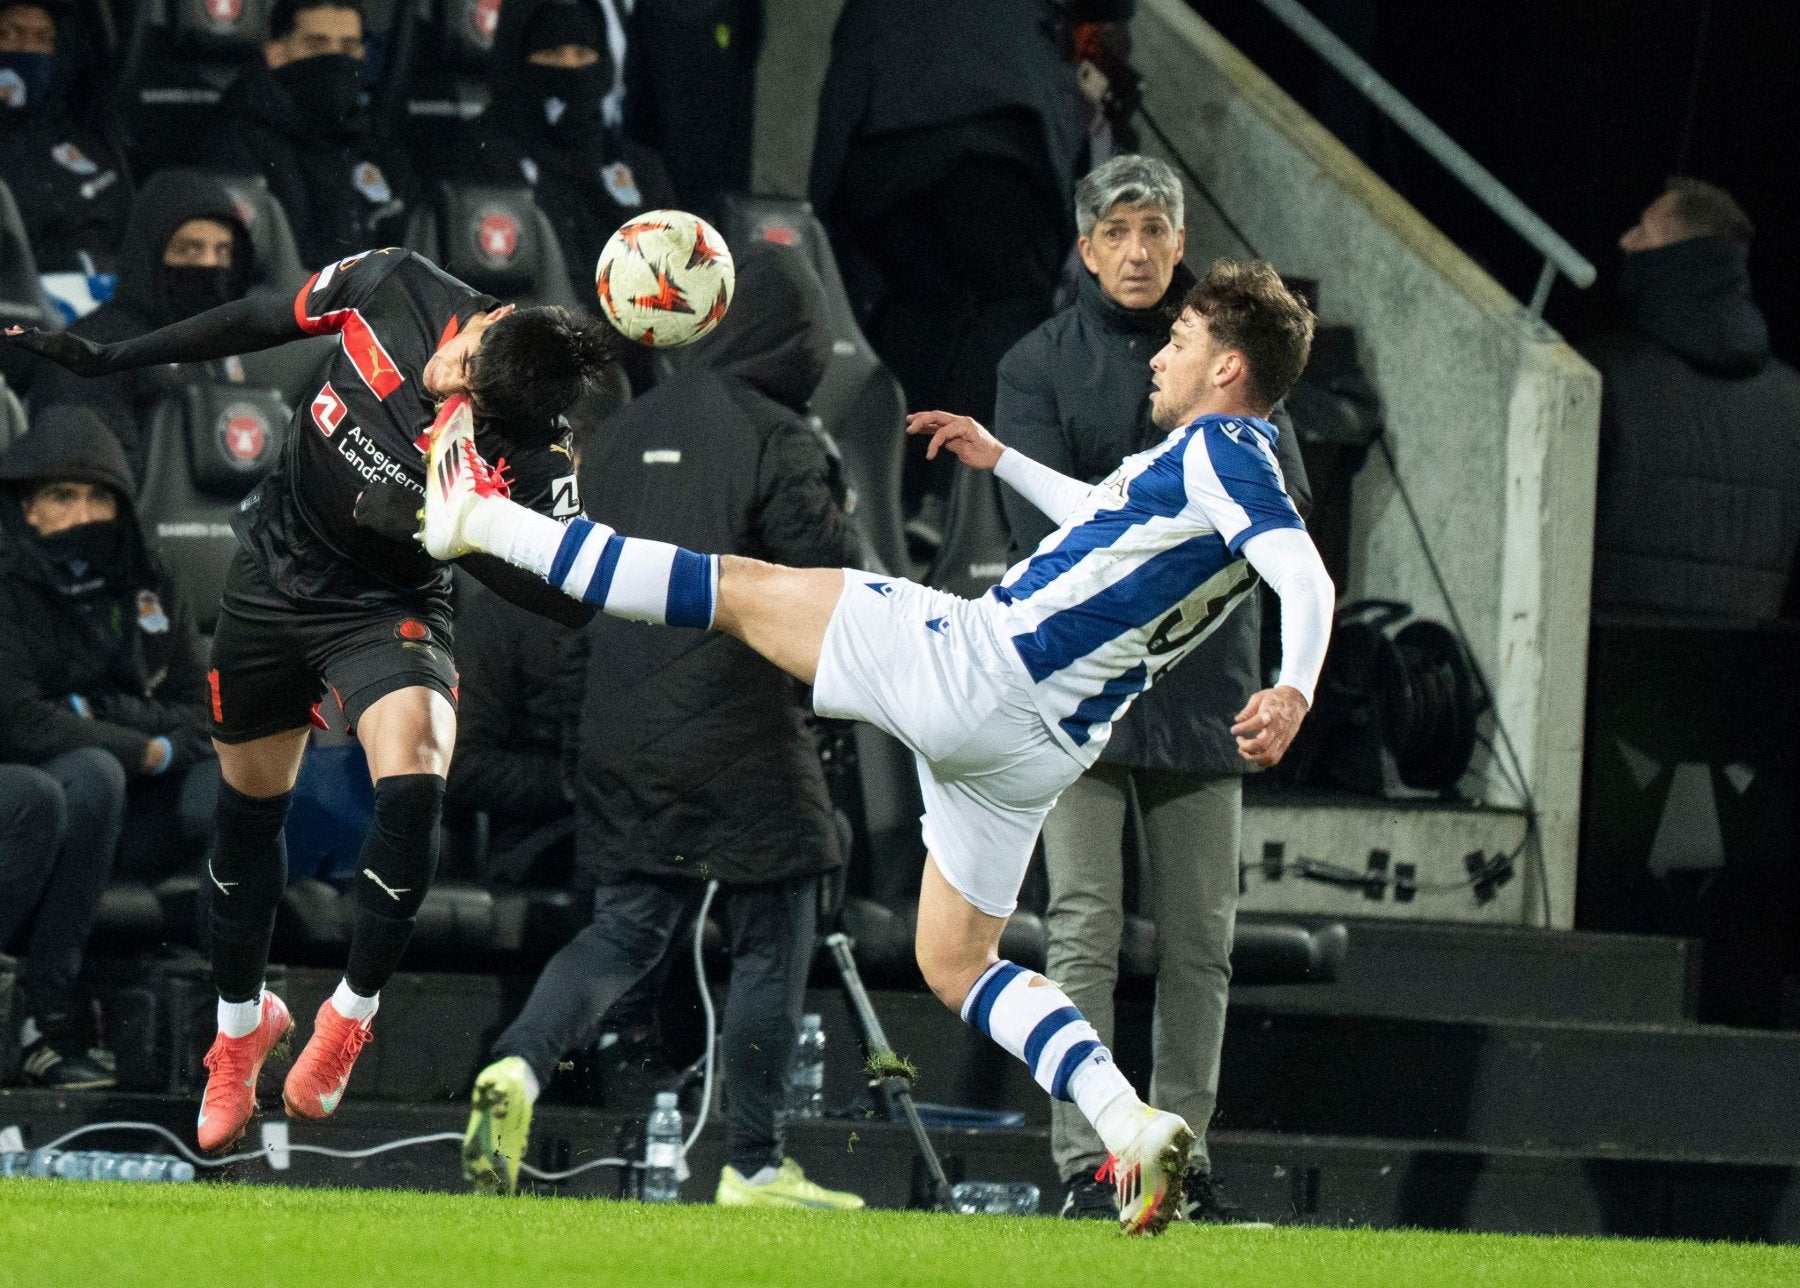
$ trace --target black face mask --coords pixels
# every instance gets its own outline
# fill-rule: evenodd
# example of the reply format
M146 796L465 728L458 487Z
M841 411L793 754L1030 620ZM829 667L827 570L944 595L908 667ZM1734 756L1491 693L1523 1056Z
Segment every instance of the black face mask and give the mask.
M123 525L119 520L112 520L76 525L37 539L40 546L52 562L68 570L75 578L82 579L99 576L112 571L122 545Z
M274 71L273 75L294 101L304 117L318 126L336 132L344 129L358 110L362 89L362 60L340 54L322 54L295 60Z
M235 268L165 265L158 267L156 286L157 305L167 323L188 318L237 298L242 292L239 270Z
M524 69L524 90L531 105L528 115L548 141L558 147L574 149L598 143L604 127L601 99L608 89L606 68L600 63L581 68L548 67L527 62Z

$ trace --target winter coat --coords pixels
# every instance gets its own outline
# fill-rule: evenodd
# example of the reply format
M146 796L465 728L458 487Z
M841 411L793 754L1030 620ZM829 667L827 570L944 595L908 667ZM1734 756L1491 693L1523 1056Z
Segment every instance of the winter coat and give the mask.
M1150 359L1167 341L1170 311L1193 284L1192 273L1180 265L1160 306L1134 311L1107 298L1091 274L1082 274L1075 304L1052 317L1020 341L1001 362L994 432L1004 442L1055 470L1091 482L1100 482L1127 456L1156 444L1166 433L1150 420ZM1211 775L1241 774L1247 770L1228 728L1260 681L1260 615L1257 595L1246 598L1208 639L1134 703L1117 723L1102 759L1132 767L1168 769ZM1012 536L1012 559L1023 559L1056 525L1014 490L1000 488ZM1278 410L1277 454L1291 498L1303 514L1309 508L1310 491L1295 435Z
M371 126L365 113L358 112L339 132L323 129L304 113L263 61L248 64L224 94L219 107L221 129L211 163L221 169L263 175L291 225L301 261L309 271L361 251L402 243L407 209L415 194L413 171L402 149Z
M1771 356L1765 319L1749 296L1746 249L1721 238L1702 238L1625 256L1620 279L1623 328L1600 338L1586 349L1604 379L1593 593L1595 608L1689 620L1700 616L1764 621L1778 617L1800 537L1800 373Z
M235 231L234 265L241 266L241 282L248 282L252 254L247 230L225 188L214 178L193 170L167 170L150 178L133 203L118 261L114 297L68 327L70 333L98 343L111 343L135 337L182 319L187 313L164 295L159 285L164 249L177 228L192 218L216 220ZM97 414L123 447L134 478L141 478L148 451L145 419L156 397L181 378L182 367L149 368L93 378L79 377L48 361L39 361L31 384L33 408L40 410L61 404L88 408Z
M113 753L131 778L139 777L148 739L167 736L175 752L169 768L177 771L213 754L208 734L205 675L191 617L171 577L144 542L131 505L131 480L119 445L95 417L67 407L44 413L0 464L0 761L36 764L77 748L98 747ZM52 558L23 517L19 489L30 480L73 479L104 484L121 497L118 546L104 566L73 564Z
M574 734L579 740L575 781L578 862L600 882L641 875L765 883L828 870L839 863L834 822L800 686L745 645L724 633L650 626L598 616L585 633L585 692ZM603 424L584 450L579 476L585 507L625 535L658 539L709 552L735 552L789 565L842 567L852 552L850 525L830 485L827 456L801 415L830 357L822 288L796 256L753 242L739 249L737 299L716 333L695 346L693 361Z

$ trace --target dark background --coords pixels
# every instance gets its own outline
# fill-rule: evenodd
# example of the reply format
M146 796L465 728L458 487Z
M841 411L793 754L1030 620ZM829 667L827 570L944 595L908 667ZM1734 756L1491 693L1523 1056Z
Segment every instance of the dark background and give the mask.
M1446 4L1439 0L1304 0L1306 6L1599 268L1600 280L1585 293L1559 278L1546 317L1576 343L1607 318L1618 257L1616 239L1675 172L1716 182L1733 193L1759 228L1750 263L1757 299L1769 319L1776 353L1792 363L1800 352L1800 235L1792 218L1800 206L1800 165L1795 156L1800 113L1800 5L1788 0L1511 0L1503 4ZM1197 10L1517 297L1528 300L1542 259L1253 0L1190 0Z

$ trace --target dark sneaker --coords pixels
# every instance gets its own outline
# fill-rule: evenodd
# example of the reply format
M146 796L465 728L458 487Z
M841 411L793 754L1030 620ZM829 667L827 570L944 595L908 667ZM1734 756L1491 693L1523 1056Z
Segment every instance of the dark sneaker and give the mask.
M115 1087L117 1080L114 1072L92 1059L85 1050L70 1046L61 1047L48 1037L42 1037L22 1050L21 1071L32 1084L52 1089L69 1091L105 1089Z
M1060 1213L1063 1218L1117 1221L1119 1213L1113 1185L1095 1178L1093 1174L1082 1172L1067 1181L1064 1201Z
M1191 1168L1186 1176L1180 1214L1181 1219L1203 1223L1243 1227L1268 1227L1270 1223L1253 1219L1226 1193L1221 1180L1197 1168Z

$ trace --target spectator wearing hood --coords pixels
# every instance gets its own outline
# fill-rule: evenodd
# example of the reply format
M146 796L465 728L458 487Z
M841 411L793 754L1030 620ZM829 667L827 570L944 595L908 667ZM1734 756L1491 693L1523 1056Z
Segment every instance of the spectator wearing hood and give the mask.
M1709 617L1762 622L1779 616L1800 535L1800 373L1771 356L1766 320L1750 297L1747 261L1755 227L1735 201L1721 189L1695 179L1676 176L1620 240L1622 258L1618 287L1623 326L1587 347L1602 376L1602 422L1593 589L1594 608L1681 621Z
M474 160L479 176L494 184L528 184L555 230L577 299L592 299L594 267L611 232L640 211L671 206L676 200L661 159L649 147L631 140L605 119L604 102L615 80L604 16L596 0L510 0L502 8L490 63L490 106L476 124Z
M364 103L364 20L360 0L275 0L262 62L248 65L221 100L222 135L214 162L224 169L262 174L290 221L302 263L311 271L360 251L401 243L407 207L414 190L412 171L402 151L377 128Z
M15 196L39 272L111 272L130 196L119 160L97 133L83 125L70 110L69 89L73 81L71 41L59 18L59 7L46 0L5 0L0 5L0 178Z
M137 875L163 875L196 859L206 840L214 759L206 729L206 682L190 619L170 577L147 548L133 514L131 480L121 447L97 417L78 408L62 407L43 412L0 464L0 746L0 763L34 766L56 782L66 823L62 848L41 857L39 899L27 901L32 875L13 876L20 903L0 896L0 917L20 917L21 906L36 914L27 971L28 1010L45 1042L34 1077L55 1083L59 1061L80 1061L70 1048L73 983L100 896L115 863Z
M100 344L133 338L243 296L250 280L252 257L248 232L225 188L212 177L190 170L169 170L151 177L134 200L118 265L118 282L112 299L67 328L71 334ZM168 387L168 368L131 371L90 379L78 377L53 364L40 361L31 384L32 405L39 410L62 404L91 408L123 447L133 478L140 478L148 454L147 417L155 398Z
M835 824L801 692L790 679L734 638L700 630L652 630L622 620L595 617L572 664L584 680L573 724L577 862L596 883L593 921L546 966L522 1014L494 1044L495 1060L523 1059L537 1085L547 1085L565 1051L581 1044L611 1005L649 975L695 915L708 880L719 880L733 968L722 1027L728 1136L719 1202L861 1207L856 1198L817 1189L785 1158L781 1110L814 942L820 876L841 864ZM797 566L840 566L852 553L850 525L830 482L829 459L803 414L830 357L822 288L797 256L754 242L740 251L737 301L715 333L694 346L691 361L600 426L586 442L578 473L585 501L626 534L739 553Z

